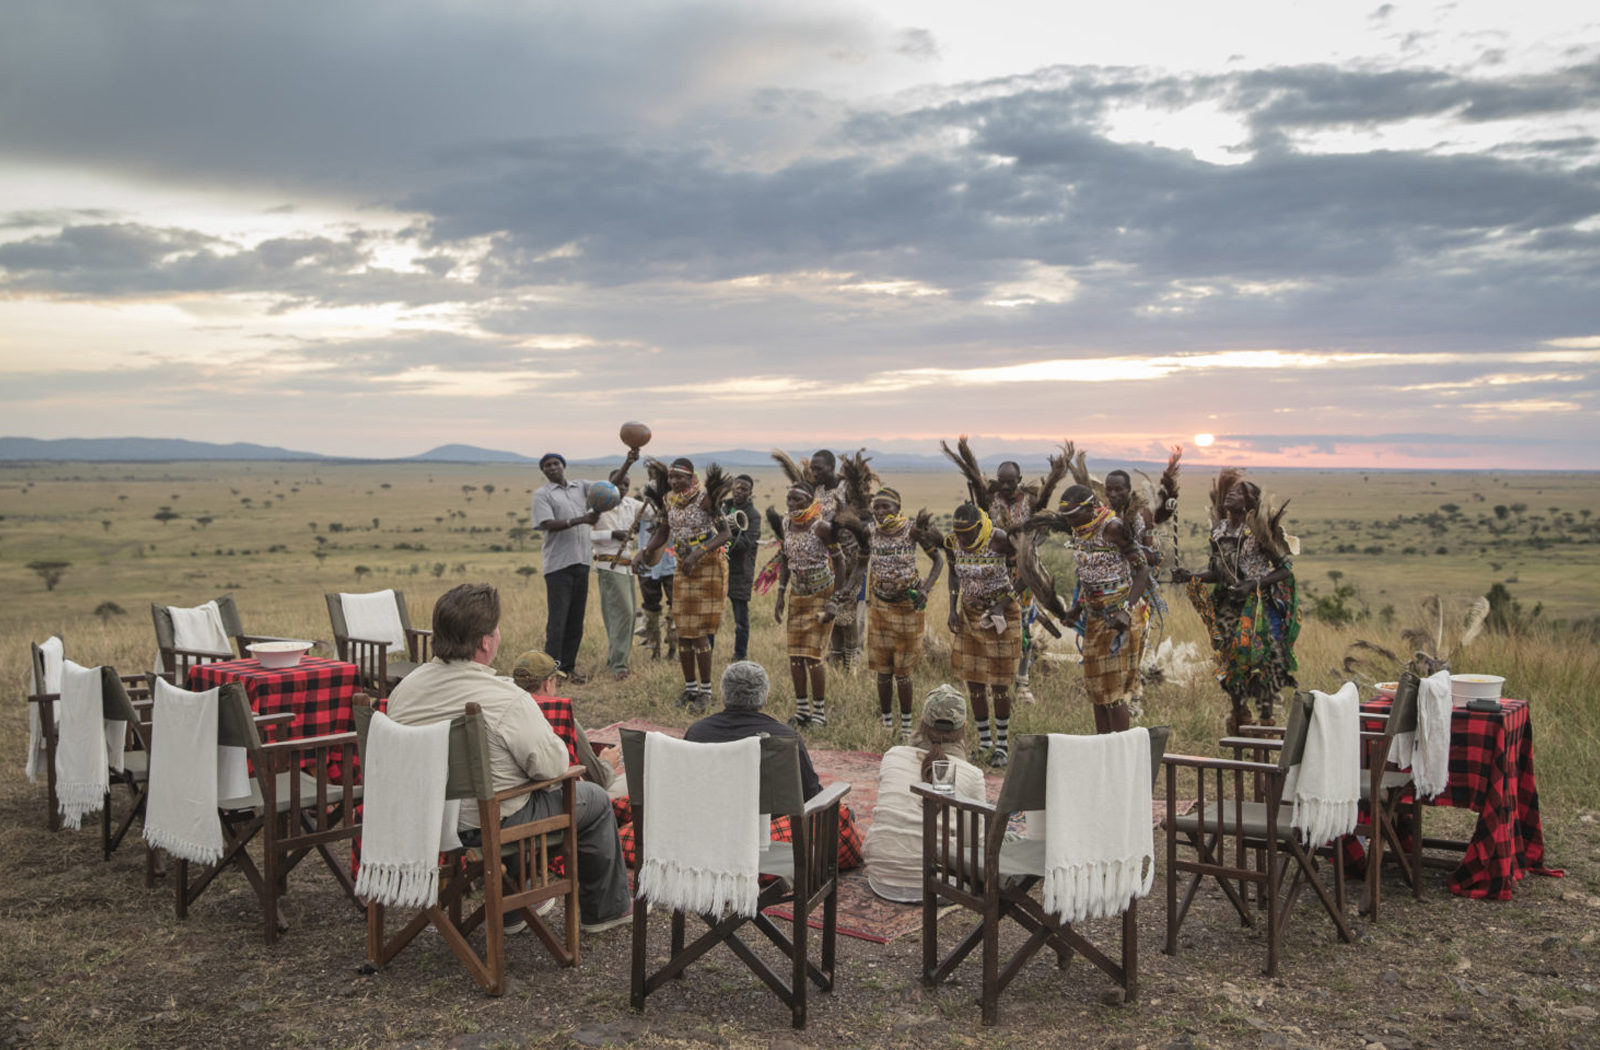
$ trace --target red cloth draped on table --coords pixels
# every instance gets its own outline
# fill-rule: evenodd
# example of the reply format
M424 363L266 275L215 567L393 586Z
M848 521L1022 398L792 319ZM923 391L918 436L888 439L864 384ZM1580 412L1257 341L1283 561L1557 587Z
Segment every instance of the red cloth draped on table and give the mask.
M255 715L269 715L289 711L295 716L286 731L280 728L273 731L271 739L300 739L352 731L353 727L352 700L360 674L356 665L335 660L306 656L293 668L264 669L257 659L229 660L191 666L186 686L192 691L205 691L233 681L243 685ZM340 775L339 760L330 753L329 775L336 778Z

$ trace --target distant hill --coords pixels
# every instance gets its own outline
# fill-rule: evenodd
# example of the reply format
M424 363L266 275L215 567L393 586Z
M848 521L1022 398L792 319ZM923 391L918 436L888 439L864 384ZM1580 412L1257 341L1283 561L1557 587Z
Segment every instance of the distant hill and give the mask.
M461 444L446 444L412 457L408 457L406 461L427 462L496 463L535 463L536 459L516 453Z
M183 460L316 460L326 458L318 454L247 443L222 444L178 439L137 438L71 439L42 440L22 437L0 437L0 461L160 461Z

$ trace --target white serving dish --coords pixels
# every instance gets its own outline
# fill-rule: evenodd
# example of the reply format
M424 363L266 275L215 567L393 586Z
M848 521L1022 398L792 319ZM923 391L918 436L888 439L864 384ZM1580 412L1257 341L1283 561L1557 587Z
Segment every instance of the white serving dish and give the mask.
M1397 681L1381 682L1375 683L1374 688L1377 697L1382 698L1388 698L1392 699L1397 691L1398 685Z
M1452 674L1451 680L1453 706L1463 706L1473 699L1499 700L1502 695L1505 679L1501 676L1474 674Z
M310 641L273 641L249 644L248 648L252 656L256 658L264 668L273 669L291 668L297 665L305 653L314 645Z

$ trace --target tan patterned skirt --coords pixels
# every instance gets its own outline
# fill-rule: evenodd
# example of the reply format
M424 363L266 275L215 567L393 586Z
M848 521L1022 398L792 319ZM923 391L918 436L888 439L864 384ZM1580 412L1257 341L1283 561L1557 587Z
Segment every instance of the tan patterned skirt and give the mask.
M679 639L696 639L715 634L719 629L727 591L727 559L718 552L702 557L691 575L685 575L681 570L673 577L673 618Z
M785 609L787 637L787 651L790 658L803 657L813 659L821 659L827 645L834 621L822 621L820 617L835 589L831 585L812 595L789 595Z
M867 632L868 666L872 672L906 678L914 673L920 662L922 651L922 638L925 622L925 609L917 609L911 601L892 603L884 601L875 594L869 594Z
M1138 689L1138 658L1142 643L1143 628L1140 616L1135 613L1133 625L1119 652L1114 655L1109 652L1118 631L1098 615L1090 615L1087 620L1082 651L1086 690L1091 703L1100 707L1128 700Z
M1004 633L997 634L991 627L978 628L977 622L985 610L960 607L952 643L952 665L956 678L962 682L990 686L1009 686L1015 681L1022 648L1021 609L1012 599L1003 608L1006 625Z

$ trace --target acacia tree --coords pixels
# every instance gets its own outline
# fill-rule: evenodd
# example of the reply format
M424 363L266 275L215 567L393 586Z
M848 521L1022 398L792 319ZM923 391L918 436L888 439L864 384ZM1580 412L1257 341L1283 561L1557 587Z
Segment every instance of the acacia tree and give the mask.
M163 505L153 517L156 520L160 521L164 526L172 520L177 519L182 516L172 510L170 506Z
M71 567L71 563L66 561L38 560L28 564L26 567L37 574L45 584L48 592L53 590L67 569Z

